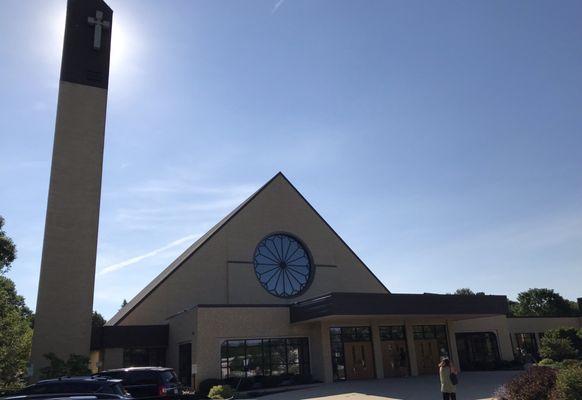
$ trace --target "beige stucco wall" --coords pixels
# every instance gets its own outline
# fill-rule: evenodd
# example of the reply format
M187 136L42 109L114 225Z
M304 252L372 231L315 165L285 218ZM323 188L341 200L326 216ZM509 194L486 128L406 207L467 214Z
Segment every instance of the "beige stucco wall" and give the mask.
M99 350L93 350L90 352L89 361L89 368L93 374L98 372L100 367L101 367L101 351Z
M221 229L200 248L120 322L121 325L152 324L163 323L168 316L198 304L283 304L313 297L334 291L368 292L385 293L385 288L317 215L280 174ZM262 239L273 232L288 232L302 240L312 255L314 264L324 264L315 270L313 281L307 290L299 296L291 299L278 298L265 291L256 278L252 263L255 248Z
M507 318L508 329L510 333L541 333L547 330L562 327L573 327L578 328L582 326L582 318L578 317L550 318L550 317L537 317L533 318Z
M195 359L195 335L196 329L197 309L194 308L183 312L168 319L169 327L169 332L168 347L166 353L166 365L174 367L178 374L179 361L178 352L180 344L191 342L192 344L192 363Z
M323 354L330 354L321 349L322 342L320 323L314 323L295 325L289 324L289 309L285 307L234 307L232 308L199 308L197 317L196 348L196 358L192 361L197 365L196 384L208 378L220 378L220 347L222 342L227 339L242 339L288 337L305 337L309 338L311 372L316 379L323 380L324 376ZM327 343L329 346L329 333L327 333Z
M99 214L107 90L63 81L60 83L47 210L35 320L31 360L33 367L33 379L38 378L38 372L48 363L43 354L52 352L62 359L67 359L70 354L89 356L90 350L91 324Z

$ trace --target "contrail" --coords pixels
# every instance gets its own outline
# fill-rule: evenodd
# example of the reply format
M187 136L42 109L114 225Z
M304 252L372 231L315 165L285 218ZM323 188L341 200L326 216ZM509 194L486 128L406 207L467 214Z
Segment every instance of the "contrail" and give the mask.
M274 6L271 12L272 14L276 13L278 9L285 1L286 0L278 0L276 4Z
M179 245L185 242L195 240L201 236L192 234L174 241L162 247L153 250L145 254L130 258L121 262L113 264L104 268L99 271L97 275L102 275L121 269L125 267L139 262L145 259L152 257L169 249Z

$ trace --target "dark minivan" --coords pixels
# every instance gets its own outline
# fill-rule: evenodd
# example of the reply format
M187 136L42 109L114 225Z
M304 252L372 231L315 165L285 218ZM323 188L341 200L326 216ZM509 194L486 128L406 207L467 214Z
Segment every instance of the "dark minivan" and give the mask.
M151 397L169 397L181 395L182 390L176 374L173 369L162 367L132 367L121 369L109 370L97 373L97 376L103 376L115 379L120 379L125 390L130 393L132 397L136 398Z

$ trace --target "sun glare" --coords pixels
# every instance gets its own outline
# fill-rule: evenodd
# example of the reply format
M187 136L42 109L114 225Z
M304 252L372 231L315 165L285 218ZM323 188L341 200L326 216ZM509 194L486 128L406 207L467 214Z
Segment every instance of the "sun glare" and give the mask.
M112 34L110 62L110 69L111 73L118 73L122 72L122 68L124 60L129 50L128 45L128 38L123 21L118 21L115 15L114 17L114 22L115 24L111 33Z

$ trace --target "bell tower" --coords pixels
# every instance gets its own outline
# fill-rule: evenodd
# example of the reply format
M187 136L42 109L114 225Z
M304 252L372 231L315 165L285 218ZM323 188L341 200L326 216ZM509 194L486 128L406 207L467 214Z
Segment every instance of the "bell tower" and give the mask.
M90 351L91 328L101 188L112 22L112 10L103 0L68 0L66 21L49 189L31 360L33 380L37 380L41 369L48 363L43 354L52 353L65 361L72 354L88 356Z

